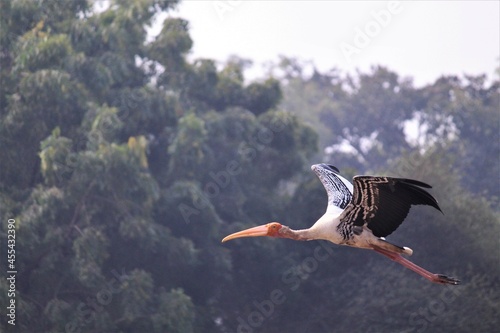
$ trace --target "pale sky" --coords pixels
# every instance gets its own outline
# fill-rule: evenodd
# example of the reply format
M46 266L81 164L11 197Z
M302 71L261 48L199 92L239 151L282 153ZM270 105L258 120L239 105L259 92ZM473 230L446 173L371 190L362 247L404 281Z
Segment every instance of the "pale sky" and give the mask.
M178 10L168 15L182 17L190 22L190 33L194 43L190 58L211 58L223 63L231 54L254 61L253 67L245 73L248 78L264 77L264 64L271 61L277 63L279 54L313 62L321 72L336 67L342 72L354 73L356 69L366 72L373 65L384 65L404 77L413 77L415 85L420 86L432 82L442 74L487 74L490 79L495 76L495 69L499 67L500 45L500 1L444 1L440 2L372 1L300 1L296 0L266 1L232 1L228 0L212 1L185 0L179 6Z

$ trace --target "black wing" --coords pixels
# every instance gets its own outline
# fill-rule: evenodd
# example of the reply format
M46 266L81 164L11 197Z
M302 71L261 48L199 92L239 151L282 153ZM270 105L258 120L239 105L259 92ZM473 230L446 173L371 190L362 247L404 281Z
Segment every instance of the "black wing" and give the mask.
M406 217L412 205L429 205L441 211L437 201L432 195L422 188L431 188L431 186L422 182L409 179L384 177L356 176L354 179L354 188L352 201L345 210L340 218L342 223L346 223L355 226L362 226L366 224L376 237L384 237L396 230Z
M339 170L335 166L326 164L317 164L310 167L318 177L326 190L328 197L328 205L327 210L334 206L344 210L351 201L353 189L352 184L346 179L339 174Z

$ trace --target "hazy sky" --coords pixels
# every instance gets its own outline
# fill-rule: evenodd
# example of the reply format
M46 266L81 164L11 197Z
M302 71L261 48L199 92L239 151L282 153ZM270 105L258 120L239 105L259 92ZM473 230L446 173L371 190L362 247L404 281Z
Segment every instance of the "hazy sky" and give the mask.
M204 1L184 0L178 10L170 15L183 17L190 22L190 33L195 43L190 58L206 57L223 62L232 54L252 60L255 65L245 74L250 77L263 77L263 63L271 61L277 62L279 54L313 62L322 71L336 67L343 72L366 71L373 65L383 65L403 76L411 76L417 86L432 82L442 74L475 74L486 73L490 79L499 65L500 47L500 1L452 1L434 2L426 1L412 2L384 1L378 2L344 1L246 1Z

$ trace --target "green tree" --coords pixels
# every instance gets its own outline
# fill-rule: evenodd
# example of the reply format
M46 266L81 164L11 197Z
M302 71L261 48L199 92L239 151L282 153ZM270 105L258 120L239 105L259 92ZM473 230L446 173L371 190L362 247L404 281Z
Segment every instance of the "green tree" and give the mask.
M255 329L267 332L405 330L465 331L494 329L498 300L496 272L499 221L496 202L481 195L494 195L498 160L487 158L498 155L498 81L488 87L483 77L443 78L419 90L387 68L375 67L371 72L342 77L336 70L305 77L301 62L282 58L282 76L273 75L248 83L242 74L251 61L234 57L220 65L210 59L186 60L193 43L187 20L167 17L160 33L149 40L145 30L161 12L169 12L178 2L159 0L112 1L99 13L90 1L11 1L0 2L0 63L0 175L0 217L16 220L16 281L17 329L24 332L232 332L260 310L263 320ZM348 176L367 171L421 179L432 184L446 216L418 208L390 239L415 248L415 261L433 270L439 268L464 280L455 297L443 301L440 286L430 285L405 270L371 253L314 242L301 243L255 239L220 245L223 235L274 219L296 228L308 227L323 213L327 197L320 183L308 169L310 160L318 158L317 145L334 153L326 156ZM404 126L407 121L418 121L423 139L414 143L405 136ZM269 313L261 309L275 290L282 291L282 301ZM8 283L2 270L0 282L0 307L9 303ZM439 316L426 318L420 309L435 309L436 304L446 306ZM6 248L7 225L2 222L0 247ZM12 329L4 315L0 320L1 330ZM313 262L319 244L324 259ZM486 175L485 182L470 182ZM340 149L349 142L351 152ZM487 139L491 146L480 145Z
M5 147L0 153L0 214L4 220L16 219L17 325L21 331L40 332L70 331L159 332L223 331L227 325L220 323L234 306L227 301L235 289L230 251L220 245L221 236L230 229L262 219L286 210L287 190L268 192L293 180L317 145L315 133L291 114L274 109L282 96L279 82L271 77L246 84L243 75L246 60L232 58L220 69L209 59L185 60L192 45L187 21L175 18L167 18L160 33L148 43L146 30L158 13L174 8L178 2L160 0L110 1L109 6L98 13L91 2L21 1L2 1L2 25L0 141ZM0 303L6 306L8 285L2 278ZM255 275L250 268L237 272L238 278ZM1 246L5 248L7 227L2 223ZM2 328L9 328L5 315L0 321Z
M462 175L462 183L471 191L498 199L500 192L497 182L491 180L496 179L500 169L500 144L500 132L498 118L498 107L500 103L500 83L497 79L490 86L486 86L486 76L482 75L475 77L467 76L463 79L456 77L442 77L433 84L423 88L420 94L423 96L422 121L428 128L426 134L431 141L452 141L449 150L460 156L455 162Z

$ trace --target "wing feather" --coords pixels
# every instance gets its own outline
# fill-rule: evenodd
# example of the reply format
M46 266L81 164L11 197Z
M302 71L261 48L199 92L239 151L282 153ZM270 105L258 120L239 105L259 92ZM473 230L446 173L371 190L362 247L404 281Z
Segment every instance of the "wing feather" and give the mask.
M365 225L372 230L373 234L378 237L384 237L396 230L406 217L412 205L429 205L441 211L436 200L432 195L422 188L431 188L431 186L422 182L414 180L401 178L363 176L356 176L354 179L354 186L352 202L346 208L341 217L341 223L356 226L361 226Z
M339 174L339 170L332 165L324 164L316 164L311 167L322 183L328 195L328 204L327 211L335 208L345 209L351 201L352 198L353 186L350 182Z

